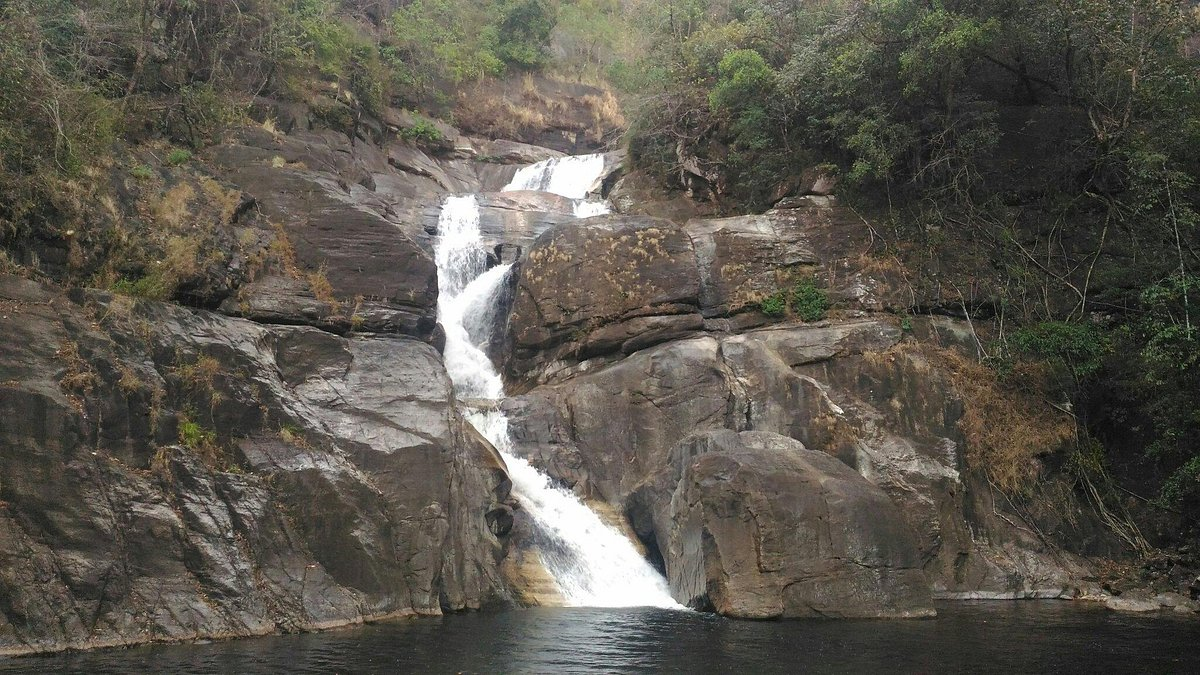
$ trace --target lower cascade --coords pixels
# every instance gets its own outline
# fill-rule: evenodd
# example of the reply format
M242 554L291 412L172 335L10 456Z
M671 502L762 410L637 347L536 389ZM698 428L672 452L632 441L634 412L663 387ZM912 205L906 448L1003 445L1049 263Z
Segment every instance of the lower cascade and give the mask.
M550 477L513 453L508 433L508 420L498 406L504 395L502 380L484 349L495 312L491 310L499 300L511 265L488 268L479 225L480 212L474 196L448 197L440 215L436 255L439 283L438 317L446 332L445 363L459 399L470 401L463 414L498 449L507 464L516 497L534 525L541 558L567 606L588 607L647 606L681 608L670 595L665 579L643 558L628 537L608 525L571 492L554 485Z

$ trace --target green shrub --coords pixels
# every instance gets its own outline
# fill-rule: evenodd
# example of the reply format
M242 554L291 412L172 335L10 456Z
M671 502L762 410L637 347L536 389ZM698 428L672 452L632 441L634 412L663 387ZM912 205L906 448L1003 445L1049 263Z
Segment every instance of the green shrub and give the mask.
M1011 344L1020 352L1028 356L1043 359L1064 367L1077 379L1095 374L1102 367L1104 358L1110 351L1111 343L1108 337L1098 328L1090 324L1050 321L1017 330L1011 336Z
M409 76L413 85L425 93L442 88L438 84L447 81L456 84L503 73L504 63L494 52L495 30L490 21L490 7L479 3L466 3L453 0L414 0L396 11L391 20L391 27L396 44L394 59L410 65L411 69Z
M780 291L765 299L760 302L760 310L766 315L774 318L781 317L786 313L787 302L785 293Z
M1169 507L1176 505L1182 498L1200 492L1200 456L1194 456L1181 467L1172 473L1164 483L1160 493L1160 502Z
M131 280L123 278L118 280L109 287L111 291L118 294L155 300L167 300L171 298L175 289L171 283L158 274L151 273L137 280Z
M173 166L179 166L188 162L192 159L193 156L191 152L185 149L174 149L167 155L167 163Z
M805 279L796 283L791 293L790 303L793 310L804 322L816 322L825 318L825 314L829 307L829 303L824 290L818 287L813 279Z
M241 117L243 112L240 106L224 92L220 90L211 83L200 83L186 85L180 89L177 105L173 106L164 120L166 133L178 142L184 142L194 148L202 147L217 140L220 134Z
M411 126L400 129L399 134L402 138L422 146L438 146L444 144L447 140L444 134L440 130L432 121L425 119L419 119Z
M527 70L542 66L546 59L550 35L557 23L556 6L545 0L505 0L499 4L499 16L494 29L496 55L508 65Z
M216 438L215 432L205 428L198 423L185 416L180 419L178 433L179 443L185 447L194 450L204 450L210 448L215 444Z
M137 180L149 180L154 177L155 174L152 168L146 165L137 165L129 169L129 174Z

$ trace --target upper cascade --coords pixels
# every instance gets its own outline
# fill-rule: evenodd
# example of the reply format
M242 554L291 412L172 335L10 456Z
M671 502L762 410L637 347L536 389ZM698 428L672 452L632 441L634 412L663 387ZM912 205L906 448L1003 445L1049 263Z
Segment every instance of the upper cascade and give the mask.
M520 169L503 191L516 191L525 190L547 192L575 200L574 216L582 218L611 213L606 201L588 198L588 194L594 191L604 172L606 165L605 155L591 154L548 159Z

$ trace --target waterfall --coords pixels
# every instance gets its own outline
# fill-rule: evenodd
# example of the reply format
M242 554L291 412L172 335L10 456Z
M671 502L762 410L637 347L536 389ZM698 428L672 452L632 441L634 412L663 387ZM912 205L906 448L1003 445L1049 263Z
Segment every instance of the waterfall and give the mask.
M642 557L629 539L607 525L571 492L554 485L550 477L513 453L506 416L498 407L503 395L503 382L481 344L491 332L486 325L489 305L497 301L512 266L502 265L488 269L479 226L479 208L474 196L457 196L446 199L439 220L439 234L435 253L439 282L438 317L446 333L445 364L458 398L472 400L463 414L502 453L512 479L514 492L534 525L542 558L568 606L622 607L627 606L680 607L670 595L665 579ZM551 175L546 184L556 181Z
M591 199L587 196L595 187L603 172L606 164L604 154L592 154L548 159L520 169L503 191L531 190L553 193L573 200L575 217L584 218L611 213L607 201Z

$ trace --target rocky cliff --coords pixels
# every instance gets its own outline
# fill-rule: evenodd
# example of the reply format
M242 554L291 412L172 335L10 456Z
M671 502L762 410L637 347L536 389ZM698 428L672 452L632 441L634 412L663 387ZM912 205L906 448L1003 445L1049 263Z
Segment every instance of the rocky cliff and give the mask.
M380 145L319 128L305 118L284 135L271 125L246 127L206 153L202 170L166 169L147 183L175 208L173 240L210 254L177 273L175 298L193 307L12 277L0 277L0 411L0 654L327 628L393 616L432 614L508 601L499 572L515 504L503 461L459 414L438 348L436 272L430 246L442 194L500 188L522 164L557 154L516 143L453 138L433 154L396 138ZM30 258L53 260L58 242L33 243ZM503 200L491 210L498 222L516 207ZM89 242L69 245L90 255ZM271 121L288 112L270 109Z
M200 231L211 254L179 273L172 303L0 276L0 629L0 652L13 653L326 628L383 618L473 608L526 595L502 571L508 547L523 523L501 458L461 417L441 357L432 244L443 194L476 192L492 261L517 263L491 346L516 396L506 402L516 451L629 524L681 602L738 617L927 616L933 597L1074 597L1090 593L1088 561L1068 551L1093 552L1109 545L1087 510L1070 498L1058 514L1022 509L993 490L971 459L960 363L975 357L973 326L941 305L936 292L909 286L904 268L872 253L873 228L829 195L803 195L763 215L711 220L676 196L662 202L627 178L615 187L617 154L605 182L624 214L575 221L570 201L542 193L497 192L522 165L559 155L553 149L466 137L447 127L445 144L428 148L396 137L402 114L355 138L319 127L308 113L262 101L263 125L245 127L205 152L202 171L164 170L147 188L175 197L180 232ZM819 321L764 314L762 301L807 279L821 289L835 309ZM40 242L27 252L51 259L75 254L89 242ZM525 562L524 579L547 580Z
M316 629L387 617L483 606L503 593L496 571L511 518L504 464L459 416L438 354L431 346L403 336L338 337L315 328L264 325L180 307L85 291L71 293L10 277L0 281L0 308L7 336L0 348L0 407L3 411L0 530L0 650L8 653Z
M695 601L738 616L745 600L717 600L728 593L684 579L707 567L710 578L736 579L748 564L726 554L713 559L702 547L680 553L680 517L719 542L729 513L672 509L714 498L714 479L738 494L757 484L760 499L786 501L803 510L803 501L781 495L805 493L803 469L724 468L713 478L716 458L693 459L697 433L764 431L837 458L891 498L863 501L876 522L902 522L875 544L912 541L917 557L899 552L883 568L923 570L925 582L939 597L1076 597L1094 592L1087 563L1046 538L1013 504L994 492L979 469L968 462L970 443L963 433L964 402L955 364L974 355L973 327L949 316L900 319L938 301L905 284L902 269L869 258L871 226L829 197L806 197L764 215L678 223L646 216L610 216L547 231L521 261L509 323L508 373L512 389L526 392L509 402L517 447L579 492L615 505L629 517L637 533L663 563L674 588ZM765 316L760 301L804 278L821 283L840 309L816 322ZM1068 499L1071 537L1106 539L1082 505ZM794 518L868 532L840 517L787 514L768 516L772 529ZM761 570L776 569L761 542L739 547ZM838 614L811 602L805 611L776 602L766 615ZM864 590L857 612L888 616L887 603L872 602ZM879 572L871 578L893 595L903 595L914 574L898 586ZM802 566L804 546L787 546L782 560ZM742 520L763 526L758 510L748 507ZM593 280L584 287L566 282L569 275Z

